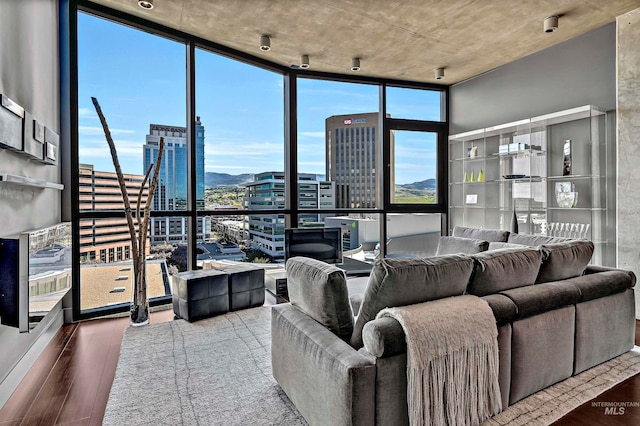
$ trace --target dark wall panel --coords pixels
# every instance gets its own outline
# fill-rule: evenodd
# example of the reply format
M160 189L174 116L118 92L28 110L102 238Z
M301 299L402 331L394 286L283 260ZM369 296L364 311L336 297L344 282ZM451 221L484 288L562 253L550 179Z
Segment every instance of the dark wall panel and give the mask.
M616 100L616 31L615 22L605 26L468 80L451 86L450 103L451 110L450 132L457 133L584 105L591 104L609 110L614 109Z

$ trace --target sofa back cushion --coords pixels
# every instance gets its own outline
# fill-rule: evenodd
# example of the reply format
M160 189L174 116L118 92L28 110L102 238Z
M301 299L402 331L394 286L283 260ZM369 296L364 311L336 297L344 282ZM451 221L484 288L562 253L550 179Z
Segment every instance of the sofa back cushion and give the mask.
M299 308L312 318L320 323L342 339L348 342L352 336L353 328L353 316L348 295L345 272L335 266L314 259L303 257L292 257L286 261L287 282L288 292L291 304Z
M527 247L520 244L504 242L490 242L489 245L488 250L493 250L507 248L520 248Z
M532 285L536 282L542 260L542 254L539 249L527 247L520 248L510 248L498 249L472 255L475 263L474 272L466 292L478 296L483 296L514 288Z
M492 229L482 229L469 227L459 226L455 226L453 232L453 236L456 237L470 238L484 240L490 242L494 241L499 242L507 242L509 231L504 230Z
M535 283L542 283L556 281L569 278L577 277L583 274L586 267L590 261L594 251L594 244L587 240L570 240L572 241L546 244L540 246L543 257L543 261L537 278Z
M508 243L525 245L528 246L539 246L543 244L572 241L572 239L566 238L549 236L541 235L534 235L522 234L510 233L507 241Z
M470 254L478 253L487 250L489 246L489 242L484 240L470 238L466 238L450 236L442 236L439 238L436 256L442 255L459 253Z
M440 256L429 258L408 258L382 259L377 261L372 269L352 335L351 344L356 350L363 346L362 335L363 325L374 318L382 308L402 306L463 294L473 270L473 260L470 256L462 254Z

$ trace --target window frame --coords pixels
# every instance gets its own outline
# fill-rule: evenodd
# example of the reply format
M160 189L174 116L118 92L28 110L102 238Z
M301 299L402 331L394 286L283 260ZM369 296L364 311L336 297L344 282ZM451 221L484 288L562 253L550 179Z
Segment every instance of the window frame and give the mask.
M233 214L242 215L256 214L265 215L277 214L285 216L285 227L296 227L300 215L308 214L311 210L300 208L296 186L298 173L297 160L297 82L307 78L350 83L371 84L379 87L379 110L382 133L382 152L377 155L378 164L384 164L383 173L377 173L378 187L378 204L376 208L358 209L314 209L313 214L378 214L380 219L380 241L386 241L386 221L388 213L440 213L445 224L441 230L446 231L448 171L447 146L449 119L449 89L447 85L379 78L352 74L331 73L312 70L298 70L191 35L147 20L136 16L85 0L70 0L68 11L61 9L61 13L68 13L68 19L61 21L61 26L69 25L61 30L61 43L69 47L68 62L61 65L69 67L70 72L61 74L63 87L68 86L70 90L69 105L61 104L61 114L69 117L71 181L70 205L73 228L73 257L79 261L73 263L73 317L75 321L128 311L128 304L81 311L80 306L80 233L79 224L82 219L124 218L124 211L79 211L78 108L78 63L77 40L78 34L77 19L78 13L85 13L155 35L185 44L187 122L188 192L187 209L178 211L151 211L151 217L185 217L188 222L188 270L196 269L196 252L197 218L204 216L228 216L228 211L198 210L196 203L195 147L196 129L195 95L196 91L195 50L200 49L276 73L281 74L284 82L283 93L284 98L285 206L284 210L237 210ZM390 130L436 131L438 135L437 162L438 203L433 204L390 204L390 154L389 138ZM441 122L386 118L386 86L440 91ZM171 295L151 301L151 305L170 304ZM386 244L381 244L381 255L385 254Z

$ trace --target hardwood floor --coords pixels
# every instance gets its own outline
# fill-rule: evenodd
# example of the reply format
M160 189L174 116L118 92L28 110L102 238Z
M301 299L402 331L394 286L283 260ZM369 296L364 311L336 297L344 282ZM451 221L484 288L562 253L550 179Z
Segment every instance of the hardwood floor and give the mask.
M116 368L123 334L129 323L128 317L87 321L63 326L47 347L0 412L0 425L101 425ZM622 415L605 415L603 407L593 406L592 402L640 402L640 374L631 378L583 405L556 422L555 425L640 425L640 407L626 407ZM173 317L172 309L151 313L151 323L171 321ZM640 321L636 321L636 344L640 345Z

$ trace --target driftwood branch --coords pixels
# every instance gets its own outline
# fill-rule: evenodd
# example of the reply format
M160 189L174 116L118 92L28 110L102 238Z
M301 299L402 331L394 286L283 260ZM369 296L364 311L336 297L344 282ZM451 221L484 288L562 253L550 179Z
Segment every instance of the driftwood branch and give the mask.
M145 256L147 235L150 217L150 210L159 176L159 168L151 164L146 173L140 189L138 193L135 213L138 224L138 230L137 234L125 181L118 158L116 148L107 123L97 99L92 97L92 101L95 107L104 131L114 165L124 203L125 211L131 242L134 277L133 302L131 308L131 316L132 322L146 323L148 319ZM154 172L148 196L145 205L143 218L140 213L141 198L153 167ZM160 137L158 154L155 165L160 165L164 146L164 138Z
M135 265L138 261L139 251L136 236L136 231L134 226L128 194L125 181L122 172L118 158L116 148L107 123L98 101L95 97L91 98L103 128L107 142L109 146L111 155L117 176L120 188L122 194L126 217L130 235L133 260Z

